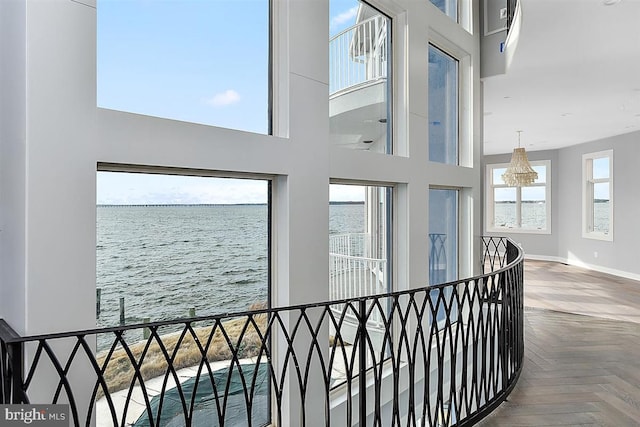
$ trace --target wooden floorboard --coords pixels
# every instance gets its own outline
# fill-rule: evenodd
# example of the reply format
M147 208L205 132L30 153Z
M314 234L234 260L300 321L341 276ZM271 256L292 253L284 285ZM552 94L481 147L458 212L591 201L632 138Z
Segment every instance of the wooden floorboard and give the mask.
M608 275L562 264L536 261L525 261L525 359L520 380L506 402L478 425L482 426L640 426L640 282Z

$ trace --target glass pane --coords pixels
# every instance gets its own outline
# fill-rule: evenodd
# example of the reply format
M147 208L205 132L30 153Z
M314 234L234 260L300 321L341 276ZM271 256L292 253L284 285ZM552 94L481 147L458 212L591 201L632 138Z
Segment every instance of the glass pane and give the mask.
M134 173L97 172L96 242L96 324L102 327L188 318L264 308L269 306L269 182L264 180L233 179ZM211 385L208 375L199 377L195 373L202 359L201 351L187 339L177 343L175 333L183 329L184 323L160 326L157 331L169 353L177 355L171 364L174 369L193 368L193 375L182 385L198 383L198 393ZM246 359L259 356L261 339L255 328L240 336L242 320L235 319L224 323L230 342L238 343L237 358ZM105 377L111 394L130 387L133 373L128 357L113 356L105 371ZM235 414L229 412L225 417L226 423L234 425L239 414L246 420L246 411L251 410L253 423L263 425L269 422L269 387L256 389L256 399L252 409L239 404ZM155 341L147 350L139 371L145 380L164 375L166 370L156 338L150 337ZM233 355L226 343L217 343L206 356L216 374L227 378L227 370ZM135 360L140 360L143 345L134 344L149 339L146 329L129 329L122 336L130 344ZM97 360L103 360L114 342L114 334L98 334L97 345ZM97 400L97 425L113 425L105 397ZM194 332L205 343L213 322L203 320L192 323ZM206 410L207 402L197 402L193 413ZM266 317L257 318L257 327L266 330ZM231 368L234 381L241 381L237 368ZM186 401L192 400L191 388L184 388ZM176 390L168 387L162 393L168 398ZM142 393L138 384L131 391L136 394ZM144 425L147 414L143 413L139 421ZM262 376L267 374L263 367L259 368ZM163 414L170 419L168 407ZM181 408L173 408L182 417Z
M97 103L99 107L265 134L269 132L269 14L269 0L230 0L208 1L187 0L165 1L133 0L97 0Z
M458 190L429 189L429 285L435 285L449 282L458 279ZM455 318L457 311L457 306L454 300L452 289L446 287L442 289L435 289L430 292L430 296L439 326L444 323L448 313L451 319Z
M458 20L458 15L457 0L430 0L436 6L443 12L452 19L457 22Z
M593 179L604 179L609 178L610 174L609 169L609 157L604 157L598 158L593 159Z
M330 188L329 225L330 229L329 242L329 300L349 299L385 293L392 290L391 273L392 188L375 186L343 185L331 184ZM336 319L344 319L338 327L342 341L336 340L336 325L329 321L329 340L332 345L345 345L345 351L352 352L351 344L355 342L358 322L357 304L335 304L330 307ZM388 302L387 298L367 299L367 328L372 336L385 332L384 321L388 316ZM366 349L368 363L384 360L391 345L389 338L378 340ZM337 370L332 373L334 387L346 381L345 372Z
M373 151L392 154L391 125L391 75L390 71L391 33L391 20L385 15L365 3L351 0L330 0L329 87L330 143L345 148Z
M504 185L505 183L502 177L502 175L506 172L507 168L494 168L493 171L493 184L496 185Z
M593 231L598 232L608 233L610 228L610 211L611 213L610 204L610 199L609 182L597 183L593 184L594 199L593 210Z
M508 228L517 227L516 187L511 187L509 188L500 188L494 189L494 227L506 227Z
M458 190L429 189L429 239L430 250L429 262L430 284L439 284L458 279L457 269L458 261L457 257L458 205Z
M545 187L521 187L521 227L524 229L529 229L542 230L546 229L546 200Z
M538 178L533 182L538 183L546 183L546 166L544 165L541 165L537 166L532 166L532 167L538 174Z
M428 94L429 116L429 160L431 161L449 164L458 164L458 61L430 44L429 49L429 90Z

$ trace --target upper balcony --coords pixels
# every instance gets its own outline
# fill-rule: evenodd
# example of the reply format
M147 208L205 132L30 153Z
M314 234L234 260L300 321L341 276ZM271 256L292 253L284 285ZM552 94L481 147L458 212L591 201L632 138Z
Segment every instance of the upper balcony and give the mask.
M390 26L388 18L369 6L361 5L356 24L332 37L329 42L329 82L331 143L338 146L382 152L388 152L387 134L389 118L388 102L390 89L388 84L390 48L388 32Z

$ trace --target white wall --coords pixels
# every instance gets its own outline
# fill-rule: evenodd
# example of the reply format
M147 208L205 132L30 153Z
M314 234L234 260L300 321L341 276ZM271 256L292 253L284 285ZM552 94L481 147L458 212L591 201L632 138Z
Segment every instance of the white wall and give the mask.
M566 260L570 263L625 276L640 280L640 268L637 255L640 236L640 201L637 188L640 184L637 161L640 157L640 131L570 147L559 151L560 171L559 179L560 183L559 193L562 205L559 217L558 257ZM613 176L614 182L613 199L613 241L605 241L582 238L582 154L613 149ZM593 253L598 252L597 259Z
M25 238L26 234L25 205L26 166L25 161L26 135L26 81L25 77L26 63L25 50L15 47L24 46L26 41L26 4L20 0L0 1L0 87L0 281L0 314L20 333L25 332L25 315L24 317L26 279L25 274Z

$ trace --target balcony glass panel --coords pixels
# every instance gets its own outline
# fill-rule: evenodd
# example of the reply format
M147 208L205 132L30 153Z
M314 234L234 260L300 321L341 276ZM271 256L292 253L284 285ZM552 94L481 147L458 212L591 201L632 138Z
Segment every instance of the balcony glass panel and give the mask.
M429 45L429 90L428 95L429 117L429 161L450 164L458 164L458 143L459 137L458 114L459 105L458 94L458 61L434 46Z
M388 154L392 154L391 109L391 19L364 2L331 0L330 4L329 77L330 141L332 145L350 149L365 150Z
M159 117L266 134L270 132L269 63L270 37L269 0L198 1L188 0L162 1L134 0L97 0L97 103L99 107Z

